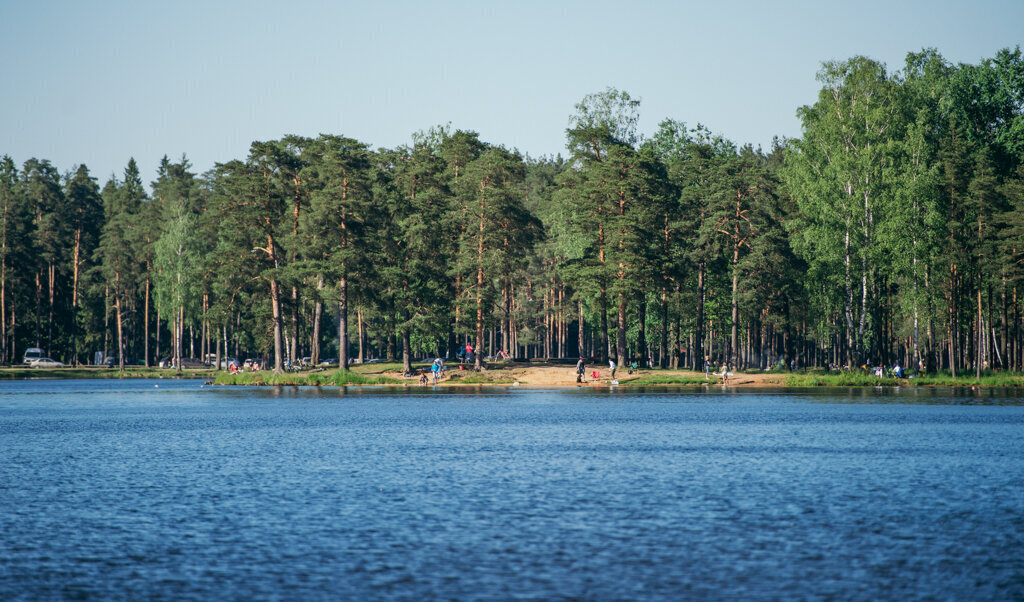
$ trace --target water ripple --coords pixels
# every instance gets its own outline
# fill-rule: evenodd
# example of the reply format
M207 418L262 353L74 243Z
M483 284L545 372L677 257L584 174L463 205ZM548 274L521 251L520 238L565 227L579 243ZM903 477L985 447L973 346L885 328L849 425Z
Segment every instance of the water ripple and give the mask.
M0 390L0 599L266 599L908 599L1006 600L1024 597L1024 407L1013 396L979 405L910 393L911 401L889 393L873 397L791 391L720 395L674 392L584 395L576 391L494 391L448 395L364 390L208 390L193 382L162 383L160 388L130 382L100 385L49 383Z

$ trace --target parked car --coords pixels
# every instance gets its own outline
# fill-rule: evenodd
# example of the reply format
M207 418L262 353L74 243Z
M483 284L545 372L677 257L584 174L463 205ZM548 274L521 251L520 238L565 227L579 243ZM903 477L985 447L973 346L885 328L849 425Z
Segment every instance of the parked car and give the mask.
M25 352L23 358L23 363L27 365L32 363L32 362L43 358L44 354L43 350L39 348L28 348Z
M143 359L130 358L125 358L124 362L125 366L141 366L145 364ZM104 360L102 364L107 367L113 367L118 365L118 361L116 357L112 356L107 356Z
M181 368L186 369L200 369L209 367L203 361L197 358L181 358Z
M339 361L338 358L331 358L323 360L322 360L319 365L322 366L326 366L337 365Z
M48 358L42 357L44 358L40 358L32 360L29 365L34 368L54 368L65 367L64 363Z

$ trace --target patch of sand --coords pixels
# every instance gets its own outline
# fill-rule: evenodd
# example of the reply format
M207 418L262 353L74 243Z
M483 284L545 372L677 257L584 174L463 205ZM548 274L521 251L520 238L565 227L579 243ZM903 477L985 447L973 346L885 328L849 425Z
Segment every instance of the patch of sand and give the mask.
M504 381L510 380L522 386L535 387L572 387L579 386L576 381L575 365L531 365L501 364L493 364L491 369L481 373L481 377ZM785 376L777 374L749 374L735 373L725 386L766 387L785 385ZM597 370L599 378L593 379L594 367L588 366L583 385L610 385L613 380L607 367ZM641 371L639 375L652 374L668 377L703 377L703 373L681 370L656 370L652 371ZM617 370L615 380L624 385L639 378L637 374L629 375L627 370ZM458 378L452 380L451 375L474 374L470 372L460 372L456 363L455 366L449 365L448 377L440 384L458 384ZM720 377L712 375L708 382L709 385L722 386ZM418 382L420 376L404 377L411 385ZM505 386L513 383L507 382L496 383Z

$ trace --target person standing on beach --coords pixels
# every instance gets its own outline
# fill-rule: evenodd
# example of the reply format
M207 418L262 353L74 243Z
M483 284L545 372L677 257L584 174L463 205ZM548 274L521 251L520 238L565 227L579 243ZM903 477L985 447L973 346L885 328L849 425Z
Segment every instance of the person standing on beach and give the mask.
M577 383L583 382L584 375L585 371L585 362L583 357L580 357L576 365L577 379Z
M613 359L609 359L609 366L611 374L610 378L615 379L616 364L614 360Z

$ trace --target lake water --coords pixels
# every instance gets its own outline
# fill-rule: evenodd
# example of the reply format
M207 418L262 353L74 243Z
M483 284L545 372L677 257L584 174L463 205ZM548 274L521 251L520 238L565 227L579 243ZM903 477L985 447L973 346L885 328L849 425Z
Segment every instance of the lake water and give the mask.
M1024 600L1024 402L1017 391L923 390L914 389L685 391L492 389L469 391L437 390L215 388L193 381L0 381L0 600L89 598L98 599L705 599Z

